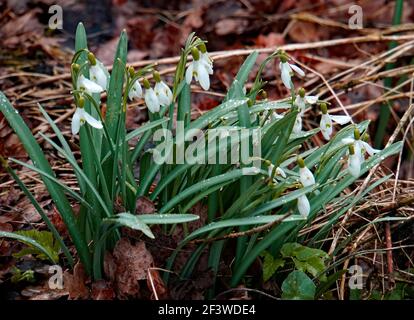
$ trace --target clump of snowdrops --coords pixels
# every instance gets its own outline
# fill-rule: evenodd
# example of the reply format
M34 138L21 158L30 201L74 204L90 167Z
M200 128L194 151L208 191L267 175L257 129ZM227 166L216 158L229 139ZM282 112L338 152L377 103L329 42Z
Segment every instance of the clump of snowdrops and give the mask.
M102 262L105 251L110 250L121 236L119 227L123 226L142 231L143 236L154 237L150 227L155 224L174 225L163 229L167 234L178 224L187 223L200 217L189 213L196 204L201 203L207 207L206 225L188 234L167 262L167 268L173 268L175 257L191 240L202 239L181 272L181 277L191 277L201 255L208 253L208 266L217 274L222 254L232 241L236 241L230 286L239 285L250 266L265 250L276 257L284 243L305 241L299 234L301 229L321 214L329 203L341 201L341 193L381 160L399 151L402 143L396 143L381 151L369 147L367 134L368 120L356 125L349 116L329 114L329 104L318 96L307 95L303 88L296 88L293 80L296 76L305 77L303 70L292 62L285 52L278 50L267 58L258 68L255 80L248 91L245 86L259 53L254 52L245 60L221 104L196 119L191 118L191 85L198 85L207 92L210 88L210 77L214 76L213 61L208 53L205 41L191 34L181 52L174 76L163 78L153 64L138 70L126 64L127 37L124 31L121 35L111 72L88 50L85 29L79 24L76 35L76 52L71 63L71 72L75 107L71 123L71 135L79 144L75 147L70 145L61 130L40 105L40 110L54 132L56 140L41 132L39 138L48 142L72 167L78 182L79 190L73 190L56 176L38 143L18 113L1 92L0 97L0 109L21 140L32 162L23 162L12 158L2 159L2 163L36 207L60 245L64 255L60 262L72 264L77 258L81 261L89 275L96 279L102 278ZM163 142L154 138L154 132L161 130L174 132L174 123L182 122L186 136L191 130L204 133L212 129L238 130L243 129L260 131L260 154L252 157L252 163L209 163L204 160L217 157L221 147L212 152L205 147L195 163L160 163L153 160L154 151ZM40 175L66 225L78 256L73 258L64 241L33 196L10 166L10 162L29 168ZM291 94L286 99L276 102L263 98L266 83L261 78L262 71L276 58L279 62L281 81ZM133 131L127 132L125 125L126 114L131 102L143 101L147 109L149 121ZM389 177L385 177L368 188L351 202L343 202L343 209L335 213L327 224L315 234L310 243L314 245L328 233L331 226L369 191ZM301 124L307 108L318 108L321 112L320 127L305 132ZM137 200L144 195L156 204L157 212L153 214L141 214L136 206ZM11 233L1 232L1 236L18 239L48 254L48 250L32 239ZM190 145L189 141L183 142L173 135L171 149L176 160L177 149ZM229 156L232 152L230 135L225 134L221 136ZM315 145L312 137L320 133L327 142L323 145ZM258 226L268 224L270 228L254 233L248 231ZM79 215L73 212L71 202L80 203ZM103 115L102 96L106 92L106 111ZM253 137L247 137L250 150L255 147ZM226 236L236 231L242 235L236 239ZM80 150L81 160L74 156L74 148Z

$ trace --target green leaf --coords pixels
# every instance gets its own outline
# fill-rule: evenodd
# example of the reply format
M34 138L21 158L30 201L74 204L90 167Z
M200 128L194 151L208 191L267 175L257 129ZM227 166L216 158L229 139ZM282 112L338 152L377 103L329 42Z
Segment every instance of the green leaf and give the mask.
M185 223L197 220L199 219L199 215L189 214L141 214L143 215L139 215L140 220L145 223L148 224L172 224Z
M103 223L113 223L122 226L141 231L146 235L151 238L154 239L155 237L152 232L148 225L143 222L138 216L127 213L121 213L112 218L108 218L103 220Z
M48 231L39 231L34 229L32 230L27 230L14 232L17 234L32 239L38 243L47 250L51 254L46 255L43 251L33 246L31 246L24 248L19 252L12 255L19 258L24 256L30 254L34 255L37 259L45 260L49 259L49 256L53 257L53 261L58 261L59 259L60 244L55 240L52 233Z
M265 282L269 280L279 268L283 267L285 263L285 260L278 258L275 259L269 252L265 251L264 251L262 255L264 257L263 266L263 281Z
M316 288L315 284L313 282L304 272L300 271L292 271L287 277L282 284L282 298L288 300L313 300L315 296Z
M3 237L12 239L17 240L35 248L38 249L38 253L42 253L43 254L53 263L57 263L59 261L58 260L54 254L50 252L50 248L46 248L41 244L35 240L29 237L20 234L1 231L0 232L0 237Z

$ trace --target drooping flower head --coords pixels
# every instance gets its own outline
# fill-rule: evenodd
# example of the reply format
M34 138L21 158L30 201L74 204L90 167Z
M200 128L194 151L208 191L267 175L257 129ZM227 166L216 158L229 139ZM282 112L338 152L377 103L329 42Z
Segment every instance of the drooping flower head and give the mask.
M348 146L349 150L348 165L348 170L353 177L358 178L360 174L361 164L361 159L355 152L355 148L353 144L352 144Z
M209 55L208 54L206 46L204 42L198 46L198 48L200 52L200 60L205 66L209 75L212 75L213 73L213 63Z
M293 64L288 63L288 59L287 55L283 52L279 54L280 60L279 69L280 67L282 81L286 88L290 90L294 89L293 88L293 84L291 78L295 71L298 75L303 76L304 78L305 74L303 70L297 66Z
M76 135L79 131L81 126L86 122L93 127L97 129L102 129L103 127L101 121L97 120L94 118L84 110L84 105L85 101L83 97L81 96L78 100L78 106L75 111L72 118L71 130L73 135Z
M355 154L360 157L361 163L365 160L365 153L367 153L371 156L376 153L380 152L381 151L373 148L365 141L364 140L368 140L368 136L364 134L365 138L363 141L361 138L360 132L358 128L354 128L354 138L346 138L342 139L342 143L347 145L352 144L354 145Z
M309 215L310 211L310 204L308 199L306 195L300 195L297 200L297 204L298 210L301 215L306 218Z
M324 138L329 141L332 134L333 128L333 122L335 122L342 125L347 123L351 121L351 119L349 116L335 115L329 115L328 112L326 103L321 103L320 107L321 109L322 114L320 124L320 129Z
M156 95L157 95L159 102L162 106L170 106L173 100L173 94L171 90L166 83L161 80L160 75L157 71L153 71L153 77L156 83L154 89Z
M153 88L151 88L149 81L145 78L144 77L143 84L145 90L144 97L148 109L151 113L155 113L160 111L160 102Z
M192 51L193 61L189 65L186 71L185 75L186 83L190 84L193 78L200 83L200 86L206 91L210 88L209 70L206 64L205 60L201 60L200 52L197 48L193 48Z
M138 79L134 79L132 85L129 90L128 94L128 98L131 100L135 99L136 98L143 98L143 93L141 85ZM135 72L133 67L131 65L128 69L128 70L130 77L130 78L134 78Z
M316 96L307 96L305 91L304 88L300 88L298 91L298 93L295 99L295 105L297 105L301 114L302 115L303 115L306 109L306 104L310 104L310 105L314 104L318 101L318 97Z
M90 78L90 80L94 82L100 86L103 90L107 90L109 82L110 75L106 68L101 61L97 60L92 52L88 52L88 59L91 66L89 70Z
M310 186L315 184L315 179L312 173L306 166L304 160L300 157L298 157L297 162L299 167L299 171L300 181L304 187Z

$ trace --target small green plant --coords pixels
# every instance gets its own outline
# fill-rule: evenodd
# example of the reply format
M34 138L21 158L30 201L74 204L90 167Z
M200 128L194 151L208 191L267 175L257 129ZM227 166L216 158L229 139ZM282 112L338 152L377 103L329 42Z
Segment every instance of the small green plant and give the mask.
M208 265L216 277L224 250L236 238L231 286L239 285L251 265L263 252L270 265L265 276L270 277L281 265L271 257L281 256L283 261L292 260L297 269L285 281L282 289L286 298L313 298L318 292L306 273L315 276L322 271L326 257L321 251L299 245L304 240L314 247L346 211L362 199L365 193L349 202L343 201L343 208L311 239L305 239L299 233L317 217L330 202L341 202L341 193L372 167L401 149L401 143L396 143L383 150L373 150L367 142L368 120L358 124L352 123L333 134L333 123L345 124L353 120L347 115L329 115L328 103L315 96L308 96L304 89L295 89L292 79L294 73L304 77L304 72L292 62L285 52L278 50L261 63L252 86L247 91L246 83L259 55L255 51L246 58L220 105L195 119L191 120L191 81L196 80L205 91L209 89L213 66L204 41L191 33L182 50L170 90L153 65L136 70L126 64L127 40L125 32L121 34L111 74L87 47L86 34L83 26L79 24L76 35L76 51L71 64L73 94L76 107L72 120L72 135L79 135L80 159L76 159L63 133L39 104L39 109L52 128L56 140L40 132L41 137L60 153L72 167L78 181L80 192L73 191L56 177L32 133L4 95L0 92L0 109L21 140L33 163L29 164L12 158L2 160L2 164L37 208L62 249L69 263L74 262L63 241L30 192L10 167L9 161L24 166L40 174L67 227L80 260L94 280L102 278L102 264L104 252L111 249L120 236L118 228L123 226L139 230L149 237L154 237L150 225L187 223L199 217L187 214L193 206L201 202L208 207L207 224L186 236L167 262L167 269L172 269L176 255L192 240L201 240L181 272L183 278L190 278L202 253L208 248ZM267 100L261 75L272 59L280 59L281 80L291 95L279 102ZM148 112L149 122L130 132L126 132L125 119L129 99L144 99ZM320 106L322 113L320 127L306 132L301 127L306 108ZM137 214L136 202L142 196L148 197L157 206L157 213L150 215ZM50 252L37 242L13 233L0 234L29 243L46 252ZM79 216L75 218L68 196L81 204ZM312 138L320 132L328 142L321 146L315 145ZM106 112L104 117L101 108L101 94L107 92ZM386 179L367 187L367 192ZM117 210L114 203L120 203L124 210ZM173 230L164 225L164 233ZM145 149L150 141L154 147ZM139 166L139 176L134 174ZM170 273L164 273L167 281ZM303 285L294 285L303 280Z

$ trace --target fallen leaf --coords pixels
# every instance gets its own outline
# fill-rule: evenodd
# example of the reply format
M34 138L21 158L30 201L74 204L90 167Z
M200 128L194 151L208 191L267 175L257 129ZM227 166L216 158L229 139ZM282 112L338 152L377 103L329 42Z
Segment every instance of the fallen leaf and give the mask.
M69 300L89 299L90 293L88 287L87 289L86 283L89 282L82 264L78 262L74 267L73 274L66 271L64 273L64 285L65 289L69 292Z
M122 299L130 297L138 298L140 293L140 287L138 281L147 279L147 275L148 269L152 267L154 263L151 253L147 250L144 242L139 242L133 245L127 238L122 238L117 243L113 251L113 255L115 259L116 269L115 277L116 281L116 288L118 295L118 297Z
M94 300L113 300L115 297L115 293L112 286L110 282L103 280L98 280L92 284L92 288L91 297Z

